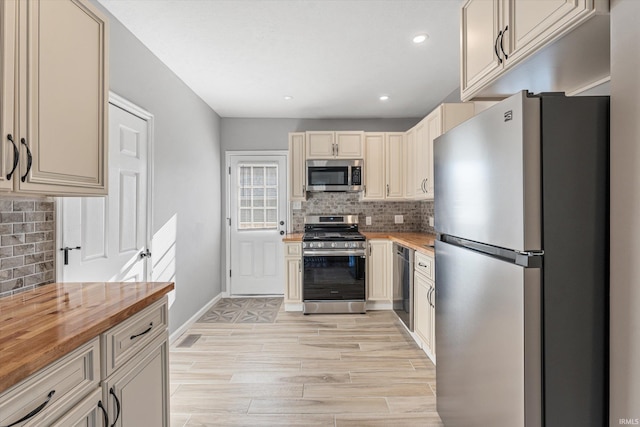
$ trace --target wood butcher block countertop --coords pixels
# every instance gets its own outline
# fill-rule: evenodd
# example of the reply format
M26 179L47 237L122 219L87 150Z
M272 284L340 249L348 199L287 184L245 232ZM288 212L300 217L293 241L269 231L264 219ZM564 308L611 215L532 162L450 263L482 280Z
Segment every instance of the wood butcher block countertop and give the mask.
M160 299L174 288L174 283L146 282L106 282L102 283L56 283L42 286L31 290L0 298L0 394L4 391L88 341L135 314L154 302Z
M429 245L433 245L436 237L434 234L417 232L372 232L360 231L368 239L388 239L410 248L427 254L433 256L435 252L432 247L426 247ZM303 234L301 233L295 233L293 234L288 234L283 237L283 242L301 242Z

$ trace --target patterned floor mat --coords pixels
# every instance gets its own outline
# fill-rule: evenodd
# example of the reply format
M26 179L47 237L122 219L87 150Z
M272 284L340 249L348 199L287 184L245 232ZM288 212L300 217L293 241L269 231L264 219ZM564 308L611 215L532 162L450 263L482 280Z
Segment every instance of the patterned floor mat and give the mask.
M208 323L273 323L279 310L283 300L282 298L224 298L219 301L206 313L197 322Z

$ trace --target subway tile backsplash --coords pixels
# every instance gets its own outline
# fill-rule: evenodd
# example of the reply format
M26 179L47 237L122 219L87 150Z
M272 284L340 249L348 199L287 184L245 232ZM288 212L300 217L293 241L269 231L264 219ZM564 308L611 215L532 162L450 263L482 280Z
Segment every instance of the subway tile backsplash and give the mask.
M397 232L435 232L428 224L428 217L433 215L433 201L361 201L359 193L320 192L316 193L308 193L307 201L301 203L302 210L292 210L292 223L291 232L295 233L304 231L304 219L305 215L326 214L348 214L359 215L359 227L361 231L380 232L392 231ZM394 221L395 215L403 215L403 223L397 225ZM366 225L366 216L371 216L372 225Z
M54 203L53 199L31 199L4 197L0 197L0 296L35 287L44 284L53 282L55 278L55 232Z

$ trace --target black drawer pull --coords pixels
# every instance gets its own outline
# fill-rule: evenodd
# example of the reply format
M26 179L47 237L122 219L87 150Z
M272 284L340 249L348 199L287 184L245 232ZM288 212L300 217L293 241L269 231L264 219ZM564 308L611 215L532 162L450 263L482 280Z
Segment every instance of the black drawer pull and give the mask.
M151 331L151 330L153 327L153 323L152 321L149 325L148 329L138 334L133 335L129 338L132 340L136 338L146 334Z
M10 181L18 165L19 161L19 155L20 153L18 148L15 143L11 134L7 134L7 139L12 143L13 147L14 154L13 165L11 171L7 174L6 179Z
M29 147L26 142L25 138L21 138L21 144L22 144L26 147L27 151L27 168L25 173L21 178L21 182L25 182L30 171L32 166L32 154Z
M110 427L114 427L116 425L117 421L119 418L121 410L120 406L120 402L115 392L113 387L111 387L109 393L109 394L113 396L116 404L116 416L114 422Z
M104 419L104 427L109 427L109 421L108 414L101 400L98 402L98 406L102 411Z
M29 419L33 417L43 410L47 404L48 404L52 397L55 393L55 390L51 390L53 391L50 391L45 402L44 402L39 406L32 411L27 414L22 418L6 426L7 427L11 427L20 424Z

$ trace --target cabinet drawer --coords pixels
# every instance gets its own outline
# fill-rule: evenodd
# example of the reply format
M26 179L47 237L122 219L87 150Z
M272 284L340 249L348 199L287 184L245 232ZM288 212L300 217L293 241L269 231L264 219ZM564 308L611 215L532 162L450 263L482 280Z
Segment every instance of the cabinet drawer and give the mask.
M103 361L102 377L105 378L111 374L137 353L157 336L167 328L168 309L166 296L160 300L106 332L102 335L106 356Z
M435 280L435 270L434 259L431 257L422 253L415 251L415 261L414 268L415 272L419 272L424 275L431 280Z
M16 426L40 426L49 424L79 402L93 389L97 388L99 383L99 361L100 345L98 337L58 360L10 389L0 396L0 425L11 425L36 409L42 407L38 413Z
M301 254L301 244L297 243L289 243L287 244L286 245L286 253L285 251L286 256L300 256Z

